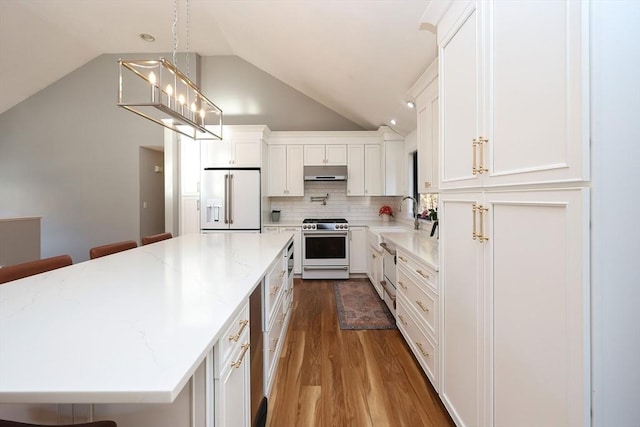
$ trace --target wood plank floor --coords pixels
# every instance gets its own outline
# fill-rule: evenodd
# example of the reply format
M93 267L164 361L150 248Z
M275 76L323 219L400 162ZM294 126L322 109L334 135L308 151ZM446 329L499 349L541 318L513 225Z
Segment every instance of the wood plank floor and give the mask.
M295 279L293 312L269 401L267 427L305 426L408 426L455 426L398 330L362 330L356 331L340 330L337 319L335 300L331 280L305 280Z

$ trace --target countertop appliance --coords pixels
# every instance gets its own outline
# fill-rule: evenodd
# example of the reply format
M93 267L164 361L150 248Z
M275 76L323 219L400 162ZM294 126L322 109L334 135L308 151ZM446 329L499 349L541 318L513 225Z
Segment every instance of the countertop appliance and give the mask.
M213 168L204 168L201 179L201 228L203 232L212 231L223 231L227 230L260 232L261 224L261 201L260 168L239 168L235 169Z
M302 279L349 279L349 227L346 219L339 218L337 219L304 219L302 226Z
M382 283L383 289L383 299L394 316L395 318L396 300L396 265L397 259L395 246L387 241L379 244L384 249L383 256L383 273L384 279Z

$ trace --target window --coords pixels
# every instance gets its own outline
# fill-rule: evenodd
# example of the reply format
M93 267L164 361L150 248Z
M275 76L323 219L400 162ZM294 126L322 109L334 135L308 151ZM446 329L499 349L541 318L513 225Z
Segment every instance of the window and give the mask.
M418 201L419 205L419 214L427 210L432 209L437 210L438 200L438 194L436 193L418 194L418 155L417 151L411 153L411 182L412 194L414 198Z

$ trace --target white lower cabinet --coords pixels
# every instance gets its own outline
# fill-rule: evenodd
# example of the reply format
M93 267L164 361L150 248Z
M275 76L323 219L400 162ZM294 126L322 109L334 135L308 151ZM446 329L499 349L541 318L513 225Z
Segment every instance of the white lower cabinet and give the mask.
M383 289L381 283L383 279L383 255L376 240L375 247L371 243L367 244L367 276L373 285L381 299L383 296Z
M284 254L272 263L265 278L264 295L263 299L265 306L263 323L264 327L264 386L265 394L268 398L272 388L279 359L284 343L289 320L291 313L291 308L293 297L293 278L287 278L287 261Z
M416 256L398 247L397 252L397 302L396 313L397 323L400 330L436 391L438 391L440 383L439 346L439 309L438 286L438 273Z
M349 273L366 273L367 269L366 247L367 247L366 227L351 226L349 232Z
M214 372L215 426L250 426L250 339L249 316L249 306L247 302L239 312L214 348Z
M588 189L549 189L545 190L440 194L439 208L441 217L440 247L442 359L441 398L458 426L583 426L589 424L589 351L590 345L588 261Z

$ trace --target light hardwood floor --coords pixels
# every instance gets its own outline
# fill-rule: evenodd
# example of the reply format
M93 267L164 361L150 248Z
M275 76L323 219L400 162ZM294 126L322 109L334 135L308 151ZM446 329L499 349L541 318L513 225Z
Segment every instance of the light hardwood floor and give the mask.
M269 398L267 427L305 426L408 426L455 426L398 330L374 330L344 331L339 328L332 285L333 281L295 279L293 311L274 385Z

